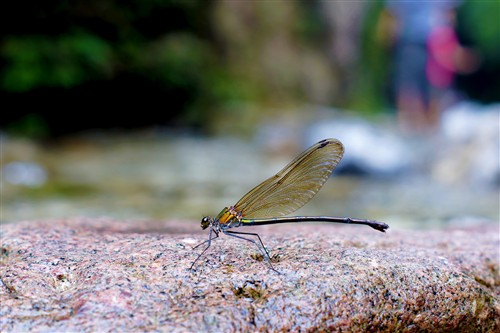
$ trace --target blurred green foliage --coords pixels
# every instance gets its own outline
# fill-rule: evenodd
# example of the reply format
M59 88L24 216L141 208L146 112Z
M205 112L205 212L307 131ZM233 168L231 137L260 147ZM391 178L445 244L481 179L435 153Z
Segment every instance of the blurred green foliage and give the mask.
M44 138L49 136L48 130L48 126L45 121L43 117L39 114L33 113L26 113L24 116L17 119L12 120L8 125L8 129L12 134L20 136L24 136L32 138Z
M57 37L41 36L8 36L3 44L2 55L9 65L5 67L2 77L2 87L8 91L23 92L42 86L60 87L69 88L77 85L93 77L105 75L110 73L113 61L111 48L108 43L97 36L86 33L76 33Z
M390 56L390 48L377 32L378 27L381 23L383 12L385 5L383 0L376 0L371 2L366 12L361 32L361 56L359 66L359 73L357 82L357 89L353 91L351 108L360 110L366 113L373 113L373 110L383 110L389 108L389 99L387 95L391 57Z
M462 90L466 91L471 98L486 102L498 102L500 99L500 1L486 1L466 0L458 11L458 31L467 45L473 48L480 58L480 66L478 70L470 75L466 80L463 79L459 81L459 85Z
M387 87L391 51L377 35L377 27L385 3L381 0L367 2L362 10L363 20L348 24L361 24L358 60L352 67L345 68L328 49L331 16L326 15L324 1L251 1L115 0L55 0L50 2L21 1L3 5L0 15L3 33L0 48L0 97L5 101L20 107L5 116L0 125L11 125L19 130L42 135L54 130L50 125L57 116L48 117L44 110L80 113L98 120L104 117L101 109L116 110L137 109L139 113L130 119L123 113L111 122L117 126L140 125L139 118L150 115L155 123L195 127L210 132L225 131L228 125L236 131L251 130L256 123L271 110L295 109L300 104L325 104L377 113L388 108ZM464 33L483 58L483 73L492 73L480 91L489 96L499 96L500 72L499 12L500 2L467 0L461 9L459 17ZM36 99L43 121L34 122L27 101ZM34 123L49 127L38 131L31 128Z
M471 44L478 48L485 59L493 62L500 63L500 1L483 1L467 0L459 10L459 28L462 35L465 35Z

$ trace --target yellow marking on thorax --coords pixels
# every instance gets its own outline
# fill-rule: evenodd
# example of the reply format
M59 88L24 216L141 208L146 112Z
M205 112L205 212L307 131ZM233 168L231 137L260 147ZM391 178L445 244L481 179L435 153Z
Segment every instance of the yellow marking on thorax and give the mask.
M232 206L231 208L226 207L219 213L216 219L218 220L220 224L229 224L233 222L237 222L239 220L237 216L232 212L231 211Z

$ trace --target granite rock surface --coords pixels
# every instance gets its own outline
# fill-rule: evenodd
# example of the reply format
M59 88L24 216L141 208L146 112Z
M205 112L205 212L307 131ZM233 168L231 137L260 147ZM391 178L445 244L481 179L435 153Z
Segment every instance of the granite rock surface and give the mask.
M259 228L241 228L237 231L258 232L271 253L273 266L279 273L273 271L252 243L223 235L212 242L212 246L190 271L191 264L203 248L191 249L209 236L194 223L183 221L122 222L108 219L70 219L62 220L21 222L1 226L0 295L0 332L50 332L164 331L173 332L198 331L218 332L239 331L300 331L471 332L500 332L500 305L499 240L498 225L439 231L392 230L382 233L363 226L337 226L321 224L268 226Z

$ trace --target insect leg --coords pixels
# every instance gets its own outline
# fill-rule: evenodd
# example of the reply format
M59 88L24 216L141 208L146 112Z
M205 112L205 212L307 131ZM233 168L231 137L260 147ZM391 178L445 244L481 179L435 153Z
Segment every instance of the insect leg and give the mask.
M204 244L208 243L207 247L202 251L192 264L190 268L190 270L192 270L195 264L199 259L199 258L203 256L204 253L208 250L211 245L211 241L219 237L219 236L218 232L214 231L212 230L214 229L210 229L209 238L203 242L197 245L193 248L193 250ZM212 232L216 233L214 237L212 237Z
M268 262L271 267L271 269L278 273L279 273L272 265L270 256L260 237L257 233L237 232L234 231L222 230L225 234L230 236L248 241L256 245L260 252L262 253L262 248L264 251L264 256ZM261 246L254 240L238 235L248 235L255 236L257 237L259 241Z

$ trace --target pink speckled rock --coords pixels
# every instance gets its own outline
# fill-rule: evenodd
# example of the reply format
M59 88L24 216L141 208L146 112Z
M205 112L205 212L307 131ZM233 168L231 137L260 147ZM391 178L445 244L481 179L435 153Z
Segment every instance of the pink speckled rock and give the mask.
M376 331L399 332L439 331L460 332L492 332L500 330L499 226L482 227L469 230L423 231L389 231L386 235L361 226L297 225L271 226L241 231L257 230L275 257L273 265L281 274L272 271L266 263L258 260L258 252L250 243L223 236L213 242L213 247L197 264L195 273L187 270L200 251L190 249L208 235L200 233L199 226L189 222L167 222L122 223L112 220L75 219L62 221L26 222L1 226L0 297L0 331L5 332L35 331L66 332L153 331L183 332L188 331Z

